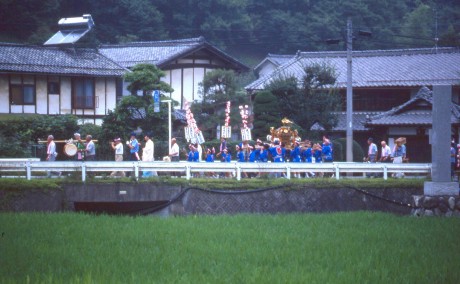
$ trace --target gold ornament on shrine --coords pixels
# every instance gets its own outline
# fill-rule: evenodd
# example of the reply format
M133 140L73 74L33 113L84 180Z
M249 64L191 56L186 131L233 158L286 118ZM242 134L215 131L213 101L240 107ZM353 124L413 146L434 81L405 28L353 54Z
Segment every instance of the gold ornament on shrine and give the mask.
M294 145L295 141L300 141L301 139L298 135L298 131L294 129L291 129L293 122L286 118L281 119L283 126L280 127L276 129L274 127L270 127L270 133L271 134L267 135L267 140L274 142L275 140L279 140L280 142L284 144L286 149L292 149Z

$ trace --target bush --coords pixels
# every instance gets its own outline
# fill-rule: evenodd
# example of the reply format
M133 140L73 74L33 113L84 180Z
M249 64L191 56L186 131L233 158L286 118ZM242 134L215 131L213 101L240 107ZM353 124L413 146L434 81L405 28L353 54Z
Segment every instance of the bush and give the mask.
M337 161L346 161L346 138L340 138L333 141L334 149L334 160ZM362 162L364 157L364 152L361 146L354 139L353 141L353 161L356 162Z
M47 136L51 134L57 139L62 140L72 138L74 133L78 128L76 116L70 115L49 116L47 115L33 115L29 116L23 116L7 120L9 121L0 121L0 157L5 158L32 157L31 147L40 140L46 140ZM58 152L62 153L63 144L58 145ZM62 154L57 159L63 159Z

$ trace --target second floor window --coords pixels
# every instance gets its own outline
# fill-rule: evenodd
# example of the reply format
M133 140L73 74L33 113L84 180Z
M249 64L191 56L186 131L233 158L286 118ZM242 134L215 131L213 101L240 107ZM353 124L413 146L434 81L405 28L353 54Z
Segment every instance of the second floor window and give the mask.
M95 86L94 79L90 78L76 78L78 79L73 79L72 84L72 94L73 108L80 109L94 109L95 105Z

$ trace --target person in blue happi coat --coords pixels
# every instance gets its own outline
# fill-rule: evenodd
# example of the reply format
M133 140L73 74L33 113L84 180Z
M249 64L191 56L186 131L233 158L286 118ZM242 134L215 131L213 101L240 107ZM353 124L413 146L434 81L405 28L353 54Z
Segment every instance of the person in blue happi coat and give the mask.
M301 150L300 141L298 141L296 140L293 144L293 148L290 153L290 161L296 163L302 162L301 161ZM297 172L293 172L293 176L297 178L299 178L301 177L301 173Z
M199 154L197 149L194 144L190 144L189 147L189 151L187 161L190 162L198 162L199 158Z
M308 140L306 140L304 144L305 147L303 151L302 152L302 160L306 163L312 163L313 159L313 155L314 151L312 149L312 142ZM306 172L305 174L305 178L313 177L316 175L312 172Z

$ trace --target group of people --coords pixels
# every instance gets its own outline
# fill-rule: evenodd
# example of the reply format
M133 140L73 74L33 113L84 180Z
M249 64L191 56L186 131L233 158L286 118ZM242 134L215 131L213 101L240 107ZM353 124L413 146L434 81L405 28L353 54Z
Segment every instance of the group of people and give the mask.
M407 161L406 154L406 138L402 137L396 139L394 146L392 150L387 144L385 140L380 142L381 146L380 157L379 159L379 152L375 143L372 137L367 140L368 146L367 156L364 159L365 162L374 163L378 162L387 163L402 163ZM404 172L394 174L394 177L404 177ZM378 174L367 174L367 177L376 177Z
M233 160L239 162L285 162L289 161L294 162L306 162L310 163L333 162L333 156L332 145L329 139L324 138L322 144L317 143L315 144L308 140L301 142L296 140L288 151L285 144L276 139L270 143L265 143L258 139L255 144L250 144L247 140L236 145L234 151L227 147L227 142L225 138L222 138L218 153L214 148L209 148L205 150L205 162L214 162L216 158L220 158L220 162L230 162ZM187 155L187 161L194 162L202 161L200 158L202 153L200 144L189 144L189 151Z
M151 133L144 133L144 144L141 155L139 154L141 147L141 143L137 139L135 133L131 133L129 141L126 141L126 145L129 150L129 160L132 161L154 162L154 143L152 139L153 138ZM124 149L121 138L116 138L111 142L111 146L115 153L115 161L119 162L123 161ZM154 176L157 176L157 172L153 171L143 171L142 176L146 178ZM127 173L120 171L116 171L111 173L112 177L116 176L125 177ZM130 173L127 174L130 175Z
M234 150L230 149L227 144L226 138L221 138L221 143L216 154L215 148L209 148L205 149L205 155L204 160L207 162L213 162L218 159L222 162L229 162L233 161L240 162L250 162L263 163L272 162L277 163L290 161L295 162L318 163L329 162L333 162L333 153L332 144L327 137L323 137L322 143L313 143L308 140L302 142L297 140L291 145L290 149L286 149L286 145L277 139L269 143L265 143L258 139L254 145L248 141L244 141L236 145ZM187 161L192 162L196 162L201 161L202 150L200 144L190 144L187 156ZM314 176L313 172L304 176L307 177ZM243 173L244 177L248 177L247 173ZM293 174L300 178L301 174Z
M74 139L69 142L76 146L76 154L75 156L78 161L84 161L82 160L90 161L94 161L96 153L96 148L91 135L87 135L85 141L82 141L80 133L74 133ZM58 154L56 148L56 144L54 140L54 135L48 135L47 140L47 144L46 161L55 161ZM50 177L54 174L60 176L62 172L56 172L48 171L47 176Z
M213 148L204 149L204 155L200 144L189 144L189 151L185 151L187 162L199 162L203 160L207 162L213 162L218 158L223 162L257 162L261 163L272 162L276 163L283 162L327 163L333 161L333 147L331 141L324 135L321 143L313 143L309 140L301 141L295 140L288 150L281 141L276 139L268 143L263 142L258 138L254 144L244 141L236 145L234 151L227 147L227 140L222 137L218 152ZM381 147L380 156L377 146L372 138L368 138L368 151L364 162L401 163L406 160L406 139L402 137L395 140L395 146L391 150L385 141L381 141ZM154 146L151 133L145 133L143 147L136 137L136 133L131 133L129 141L125 141L129 152L129 161L154 162ZM78 132L70 142L77 148L75 157L76 161L95 161L96 148L91 135L86 135L84 142ZM123 161L124 153L124 146L121 138L114 138L111 144L117 162ZM168 156L162 160L175 162L179 161L180 151L176 138L172 138ZM49 135L47 141L47 161L55 161L57 154L53 135ZM124 177L131 174L122 171L111 172L111 176ZM156 171L144 171L141 176L146 177L157 176ZM306 173L305 177L314 176L314 173ZM301 177L301 175L294 172L294 176ZM48 176L51 176L52 172L48 172ZM370 173L369 177L374 176Z

